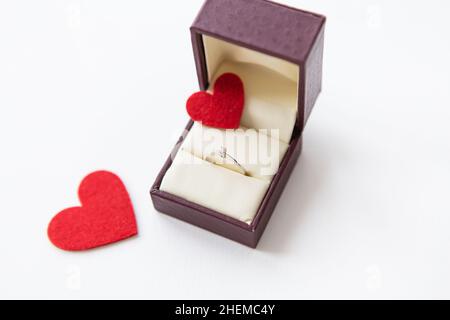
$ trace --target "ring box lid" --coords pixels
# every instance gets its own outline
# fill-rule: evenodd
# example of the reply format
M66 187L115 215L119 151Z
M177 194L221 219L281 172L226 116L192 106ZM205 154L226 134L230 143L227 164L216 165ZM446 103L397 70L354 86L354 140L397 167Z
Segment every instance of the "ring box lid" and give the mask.
M297 134L301 133L314 105L316 98L321 90L324 28L326 18L320 15L264 0L206 0L191 28L192 41L199 82L201 90L208 90L211 75L209 75L204 36L221 40L236 46L242 47L269 57L265 62L269 67L273 66L286 71L286 75L292 78L292 73L289 65L295 65L298 69L298 101L298 110L296 126ZM255 56L247 55L250 59Z

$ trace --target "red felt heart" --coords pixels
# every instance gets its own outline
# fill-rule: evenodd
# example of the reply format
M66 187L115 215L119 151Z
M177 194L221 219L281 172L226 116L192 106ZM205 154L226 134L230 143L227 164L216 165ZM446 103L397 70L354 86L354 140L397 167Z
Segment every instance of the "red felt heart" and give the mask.
M200 122L204 125L216 128L227 129L235 129L239 127L244 107L244 86L242 81L237 75L230 73L226 73L218 78L214 86L214 93L210 94L204 91L193 94L187 101L187 111L192 120Z
M82 206L65 209L56 215L51 221L48 227L48 234L49 238L54 245L61 249L71 251L80 251L94 248L116 242L128 238L137 234L137 227L133 208L129 196L125 187L119 177L112 173L104 171L98 171L87 176L81 183L78 191L78 195Z

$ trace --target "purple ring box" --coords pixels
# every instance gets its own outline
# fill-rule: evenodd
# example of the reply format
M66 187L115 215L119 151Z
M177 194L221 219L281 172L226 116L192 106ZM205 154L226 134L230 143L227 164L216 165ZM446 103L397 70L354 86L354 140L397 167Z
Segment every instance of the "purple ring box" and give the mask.
M172 162L172 155L165 163L150 192L155 208L159 211L251 247L255 249L270 218L294 167L301 153L303 129L321 90L325 18L324 16L289 7L264 0L206 0L191 28L191 34L197 73L201 90L208 90L209 80L204 43L204 35L287 61L299 66L298 116L289 148L265 196L253 221L250 225L176 196L160 190L161 183ZM193 124L191 120L171 155L176 154L180 145Z

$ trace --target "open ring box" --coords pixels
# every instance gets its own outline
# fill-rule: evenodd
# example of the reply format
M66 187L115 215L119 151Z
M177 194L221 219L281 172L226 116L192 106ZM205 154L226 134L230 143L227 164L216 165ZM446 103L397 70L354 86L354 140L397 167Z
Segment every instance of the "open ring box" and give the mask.
M245 101L240 130L222 130L205 127L198 123L189 122L183 135L159 174L151 190L151 197L157 210L248 246L255 248L269 220L301 152L302 144L302 131L321 90L325 17L264 0L207 0L191 28L192 41L200 89L211 92L217 78L225 73L233 73L239 76L244 84ZM258 139L249 140L249 130L258 134ZM264 161L253 155L262 153L260 149L264 149Z

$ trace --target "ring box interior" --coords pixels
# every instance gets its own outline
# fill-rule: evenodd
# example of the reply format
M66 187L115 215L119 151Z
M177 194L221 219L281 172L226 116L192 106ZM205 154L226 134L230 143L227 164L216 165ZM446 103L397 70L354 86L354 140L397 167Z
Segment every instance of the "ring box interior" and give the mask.
M190 121L177 144L159 174L150 192L155 208L159 211L256 249L256 247L296 163L301 153L302 145L302 132L321 90L325 19L323 16L264 0L206 0L191 28L192 42L200 90L211 91L217 78L225 73L236 73L243 81L245 92L245 103L241 124L242 128L231 133L232 141L244 141L245 129L264 131L268 136L264 143L276 143L277 148L268 152L268 163L273 171L260 175L262 167L259 163L247 164L245 159L233 154L234 164L220 165L193 142L209 135L213 149L229 144L224 132L217 129L203 127L197 123ZM260 147L258 142L244 152L248 154L254 148Z

